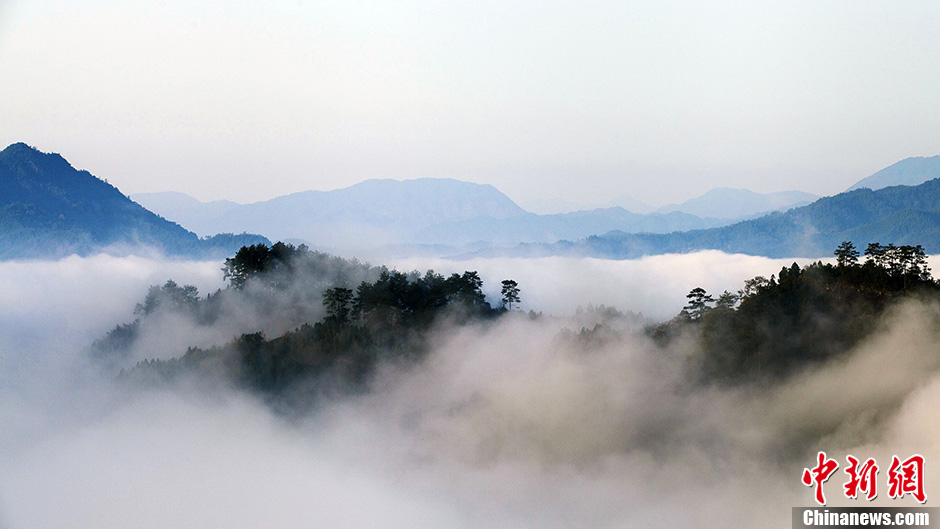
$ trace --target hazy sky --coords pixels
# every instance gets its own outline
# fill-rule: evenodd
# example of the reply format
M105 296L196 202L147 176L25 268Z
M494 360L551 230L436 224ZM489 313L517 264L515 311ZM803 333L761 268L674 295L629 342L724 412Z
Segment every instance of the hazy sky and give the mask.
M438 2L428 0L243 2L3 0L0 13L0 144L24 141L45 151L56 152L128 193L178 189L204 200L225 198L246 203L300 190L341 188L368 178L451 177L494 185L518 201L557 196L592 203L625 193L655 204L684 200L717 186L744 187L763 192L792 189L830 195L904 157L940 154L940 4L934 0L891 2L839 1L744 2L722 1Z

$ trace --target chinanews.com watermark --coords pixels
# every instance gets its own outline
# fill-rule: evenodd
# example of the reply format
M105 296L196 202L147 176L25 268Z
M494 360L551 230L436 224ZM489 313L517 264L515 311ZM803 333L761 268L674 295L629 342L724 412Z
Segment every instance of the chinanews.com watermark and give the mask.
M831 527L870 527L879 526L902 527L940 527L940 508L913 507L909 508L897 507L862 508L853 507L843 508L796 507L792 508L792 528Z
M827 527L868 527L879 526L902 527L940 527L940 508L924 507L826 507L825 485L836 473L840 466L836 460L828 457L824 451L817 454L817 462L815 466L803 470L801 481L804 485L813 489L813 498L818 505L813 507L792 507L792 528ZM892 500L902 500L906 497L922 505L926 503L927 497L924 487L925 461L923 456L916 454L902 460L897 455L893 456L884 476L885 495ZM863 502L875 500L879 493L879 473L881 469L873 458L863 461L849 454L846 458L847 464L843 471L847 477L840 490L846 499Z

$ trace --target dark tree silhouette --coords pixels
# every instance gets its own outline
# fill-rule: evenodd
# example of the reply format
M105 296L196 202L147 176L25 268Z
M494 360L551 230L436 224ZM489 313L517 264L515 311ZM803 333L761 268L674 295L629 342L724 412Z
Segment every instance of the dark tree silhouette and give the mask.
M835 249L834 254L837 259L837 266L840 268L844 268L856 265L860 254L856 249L854 245L851 241L844 241Z
M326 309L328 318L331 318L340 325L344 325L349 322L350 310L350 304L353 299L353 290L342 287L333 287L325 291L323 295L323 304Z
M912 278L927 281L932 280L924 249L921 245L912 246L908 245L897 246L893 244L883 245L877 242L868 244L865 254L868 258L868 264L886 270L891 277L907 279Z
M504 306L508 305L509 310L512 310L512 304L521 302L519 296L520 290L516 281L509 279L502 281L502 287L501 291L502 297L502 302Z
M232 287L236 289L242 289L250 278L264 271L270 258L271 253L269 248L263 244L255 244L257 245L246 246L241 248L234 257L227 258L222 269L224 275L224 279L229 280Z
M725 290L718 298L715 303L716 303L716 308L729 309L734 309L740 298L739 294L735 294Z
M448 289L455 301L460 304L473 310L478 310L484 308L489 308L482 290L483 282L479 275L476 271L466 271L461 275L454 273L447 279Z
M162 287L156 286L151 286L143 303L136 305L134 313L148 315L158 310L185 311L194 311L199 303L199 299L197 287L190 285L180 286L172 280L168 280Z
M695 287L687 296L689 303L683 309L688 315L691 320L699 320L711 308L707 305L714 301L713 297L707 293L702 287Z
M154 287L138 309L142 316L132 324L119 326L94 345L96 355L105 361L110 358L119 361L137 337L139 328L146 327L149 314L167 307L193 307L188 315L196 325L207 325L231 315L226 299L255 306L259 312L269 311L295 319L311 318L283 335L268 339L262 333L244 334L230 343L207 348L191 347L182 356L168 360L143 361L125 376L165 378L196 370L208 373L223 365L240 385L267 392L279 393L292 403L309 395L305 385L292 386L296 381L317 377L332 377L357 384L364 383L380 362L404 363L418 361L430 351L433 325L444 318L451 326L498 318L501 312L489 304L483 291L483 281L475 270L446 277L430 270L423 274L373 267L278 242L270 247L261 244L244 247L226 261L223 269L231 287L200 300L194 287L182 287L171 281L162 287ZM515 281L504 281L506 304L519 303L519 289ZM325 317L313 323L312 319L323 315L314 308L322 305Z

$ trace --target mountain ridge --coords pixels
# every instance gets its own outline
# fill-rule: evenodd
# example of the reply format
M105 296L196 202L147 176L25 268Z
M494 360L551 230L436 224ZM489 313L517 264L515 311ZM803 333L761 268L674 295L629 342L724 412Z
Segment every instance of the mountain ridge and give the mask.
M512 255L516 256L547 255L574 255L625 259L665 253L685 253L702 250L713 250L771 257L828 257L838 244L846 240L853 240L861 247L870 242L921 245L930 253L940 253L940 179L934 179L917 186L893 186L877 190L863 188L820 199L808 205L717 228L665 234L630 234L617 231L573 241L560 241L554 244L520 245L508 251L494 252L477 252L476 256Z
M848 188L846 191L852 191L857 189L866 188L876 190L898 185L915 186L936 178L940 178L940 155L934 156L908 157L880 170L873 174L860 180Z
M738 220L771 212L806 205L821 198L812 194L795 190L766 193L760 193L745 189L718 187L712 189L701 195L680 203L667 205L656 209L656 213L667 213L678 211L705 218L721 218Z
M0 258L56 258L74 253L86 254L107 249L120 252L141 246L146 246L171 255L204 256L229 253L234 245L250 241L267 240L259 236L226 234L204 239L134 202L109 183L97 178L88 171L74 169L61 154L43 152L20 141L0 151Z
M314 246L348 250L376 248L472 248L487 242L499 248L481 253L573 253L618 258L635 257L646 254L711 249L771 256L820 256L846 237L923 245L932 251L940 250L940 187L934 180L915 187L893 186L873 191L867 187L816 200L811 204L738 222L697 216L676 211L642 215L617 207L550 215L530 214L490 184L480 184L451 179L425 178L407 180L373 179L332 191L303 191L247 205L218 200L207 204L180 193L149 194L144 198L161 199L179 209L215 207L218 214L212 223L199 227L204 233L243 232L243 236L227 235L209 244L188 229L139 205L110 184L72 166L58 153L44 153L18 142L0 153L0 257L60 255L111 246L149 245L171 254L190 255L206 252L208 247L265 239L245 232L260 232L280 240L308 241ZM763 196L760 208L807 197L798 191L767 194L718 187L697 198L701 203ZM528 244L508 250L504 247L521 242Z
M565 238L577 238L617 229L660 233L724 225L730 221L718 219L704 219L681 212L639 214L617 207L582 210L562 214L540 215L525 211L492 185L471 183L458 180L425 178L408 180L372 179L348 187L329 191L310 190L294 193L259 202L225 208L224 213L211 218L173 214L174 207L156 210L198 232L243 231L266 233L274 238L304 241L315 247L350 250L349 244L360 244L354 251L365 251L378 247L441 246L460 247L486 240L494 244L529 242L553 242ZM199 203L184 194L185 199L174 208L181 212L187 203ZM481 195L487 200L485 207L481 207L475 197ZM446 192L434 191L443 188Z

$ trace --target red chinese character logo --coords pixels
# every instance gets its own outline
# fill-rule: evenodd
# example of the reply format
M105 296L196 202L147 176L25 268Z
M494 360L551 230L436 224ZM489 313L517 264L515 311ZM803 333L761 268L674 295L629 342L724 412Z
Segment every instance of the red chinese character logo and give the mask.
M844 471L850 477L849 481L844 484L845 496L852 499L857 499L859 491L867 493L866 499L870 501L877 497L877 475L879 468L874 459L870 458L859 468L859 460L849 454L846 458L849 464Z
M891 465L888 471L888 495L892 498L902 498L905 493L910 493L919 503L923 503L927 500L924 490L924 458L920 455L915 455L901 462L897 456L893 456Z
M820 451L818 454L818 465L812 469L804 469L802 476L802 483L807 486L813 486L815 483L815 500L821 505L825 505L826 501L823 491L823 485L839 467L838 463L832 459L827 459L825 452Z

